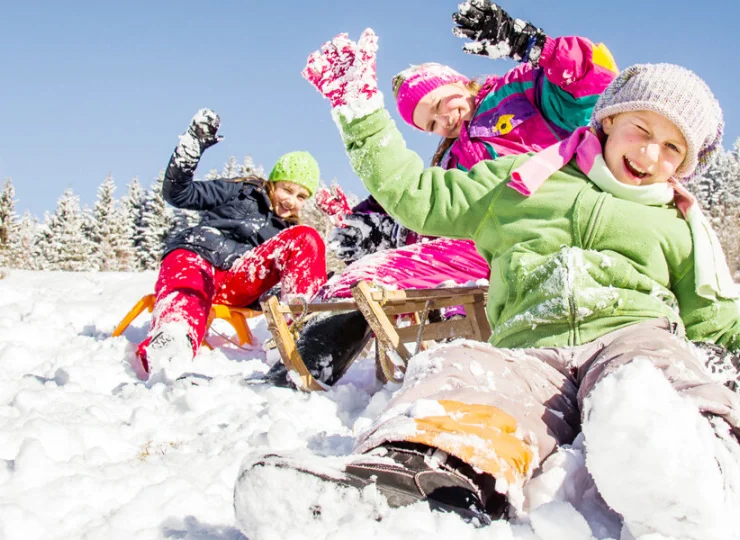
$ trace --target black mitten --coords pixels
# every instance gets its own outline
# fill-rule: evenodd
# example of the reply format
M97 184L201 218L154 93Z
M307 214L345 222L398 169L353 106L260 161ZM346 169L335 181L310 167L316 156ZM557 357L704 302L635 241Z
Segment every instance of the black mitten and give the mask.
M204 150L220 141L222 137L216 135L220 124L220 118L216 113L208 109L201 109L193 117L185 134L181 136L178 144L173 155L172 163L181 170L186 173L192 173L196 168Z
M366 255L379 251L404 245L405 239L408 231L388 215L379 213L356 213L347 215L342 218L342 226L332 230L328 238L328 247L342 260L346 262L357 260Z
M220 125L220 117L212 110L204 108L199 110L192 119L187 131L187 133L199 142L201 151L202 151L218 142L223 138L216 135Z
M528 62L535 66L537 65L547 36L542 30L521 19L514 19L498 5L488 0L470 0L459 5L459 11L453 14L452 19L457 25L452 32L458 37L466 37L474 41L463 46L465 52L489 57L494 59L509 57L522 62Z

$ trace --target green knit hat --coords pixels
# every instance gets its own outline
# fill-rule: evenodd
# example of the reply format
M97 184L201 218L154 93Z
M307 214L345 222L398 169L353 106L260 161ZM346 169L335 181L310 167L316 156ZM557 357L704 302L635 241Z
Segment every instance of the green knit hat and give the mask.
M269 180L274 182L285 181L293 182L302 186L308 190L310 195L313 195L319 184L320 174L319 167L315 159L308 152L302 151L296 151L282 155L277 161L271 171L269 176Z

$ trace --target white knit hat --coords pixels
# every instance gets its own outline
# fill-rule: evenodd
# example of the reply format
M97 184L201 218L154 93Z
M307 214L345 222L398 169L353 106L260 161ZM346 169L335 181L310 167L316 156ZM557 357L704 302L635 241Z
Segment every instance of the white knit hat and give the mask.
M719 104L706 83L690 70L677 65L664 64L639 64L628 67L606 88L595 105L592 116L592 125L601 130L601 123L604 118L625 112L648 110L661 114L675 124L683 135L688 145L686 158L676 172L676 177L687 178L702 171L720 148L724 127L723 115Z

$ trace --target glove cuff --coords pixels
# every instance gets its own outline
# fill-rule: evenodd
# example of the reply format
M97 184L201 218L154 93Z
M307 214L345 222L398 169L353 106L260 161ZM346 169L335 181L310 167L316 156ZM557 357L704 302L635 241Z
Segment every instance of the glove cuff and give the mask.
M343 123L349 123L357 119L365 117L378 110L384 108L384 99L382 94L378 89L371 95L360 93L360 95L353 100L349 100L346 104L342 104L335 106L332 110L332 117L341 130Z
M538 30L530 36L527 45L522 61L530 63L533 67L537 67L547 40L547 35L543 32Z
M173 158L173 162L177 167L186 172L193 172L196 168L202 155L201 142L196 139L189 131L179 137L179 142L174 151Z

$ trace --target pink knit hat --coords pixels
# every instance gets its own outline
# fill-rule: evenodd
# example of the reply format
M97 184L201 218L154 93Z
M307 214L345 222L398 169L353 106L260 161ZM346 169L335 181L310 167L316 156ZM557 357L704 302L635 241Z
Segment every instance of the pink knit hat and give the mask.
M397 105L401 117L409 124L422 130L424 129L413 122L413 113L420 100L430 92L438 87L455 82L469 82L467 78L450 67L436 63L426 63L418 65L411 66L393 77L392 84Z

